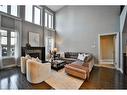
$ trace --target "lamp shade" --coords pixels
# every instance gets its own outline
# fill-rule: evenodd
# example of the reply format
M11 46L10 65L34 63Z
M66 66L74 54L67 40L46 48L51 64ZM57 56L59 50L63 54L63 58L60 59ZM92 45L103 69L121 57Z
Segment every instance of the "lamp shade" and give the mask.
M59 50L57 48L53 48L53 52L57 52Z

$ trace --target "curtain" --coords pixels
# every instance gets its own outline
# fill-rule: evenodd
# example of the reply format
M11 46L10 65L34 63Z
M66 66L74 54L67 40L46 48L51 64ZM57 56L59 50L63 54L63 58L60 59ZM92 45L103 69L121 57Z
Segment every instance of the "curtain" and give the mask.
M15 30L16 34L15 32L16 39L15 50L15 63L16 65L20 65L21 49L21 47L22 37L21 39L22 35L21 37L22 33L21 30L22 32L22 24L20 20L15 20Z

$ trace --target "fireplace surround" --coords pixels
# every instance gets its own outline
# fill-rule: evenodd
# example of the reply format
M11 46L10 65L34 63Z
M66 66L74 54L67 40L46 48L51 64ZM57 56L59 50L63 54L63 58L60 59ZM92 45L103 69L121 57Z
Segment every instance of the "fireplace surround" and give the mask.
M35 58L37 57L43 61L41 62L45 62L45 47L33 47L25 48L27 47L22 47L21 52L22 50L22 56L26 56L24 55L28 54L32 57L36 57Z

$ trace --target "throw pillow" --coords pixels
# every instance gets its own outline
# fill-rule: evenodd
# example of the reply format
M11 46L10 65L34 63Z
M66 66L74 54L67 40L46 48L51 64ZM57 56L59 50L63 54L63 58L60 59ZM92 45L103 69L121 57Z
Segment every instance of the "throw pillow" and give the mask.
M25 58L27 59L31 59L31 56L27 54L26 54Z
M84 54L80 54L79 52L77 60L78 59L82 61L84 60Z
M78 56L78 58L76 58L82 61L84 61L88 56L88 54L82 53L84 54L79 53Z
M37 56L36 61L41 63L42 62Z
M41 63L41 61L38 57L36 58L31 57L33 58L30 60Z
M87 54L87 56L84 60L85 63L89 62L92 58L93 56L91 54Z
M33 61L37 61L35 60L37 59L32 57L31 60Z

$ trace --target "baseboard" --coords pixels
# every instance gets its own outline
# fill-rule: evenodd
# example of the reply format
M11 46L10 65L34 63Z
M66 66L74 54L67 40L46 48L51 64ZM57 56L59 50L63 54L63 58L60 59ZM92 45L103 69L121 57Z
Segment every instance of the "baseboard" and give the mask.
M123 70L121 68L117 68L117 70L119 70L123 75Z

